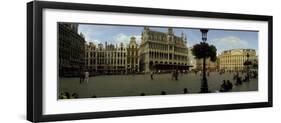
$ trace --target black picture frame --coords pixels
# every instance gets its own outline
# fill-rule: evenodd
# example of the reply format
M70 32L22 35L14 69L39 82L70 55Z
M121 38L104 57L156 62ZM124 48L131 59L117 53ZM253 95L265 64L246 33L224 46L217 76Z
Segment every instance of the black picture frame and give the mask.
M250 108L269 107L273 107L273 98L272 91L273 84L272 80L273 76L272 72L273 58L273 52L272 48L273 44L273 17L271 16L242 14L224 13L210 12L192 11L178 10L164 9L148 8L132 7L118 6L100 5L86 4L74 3L52 2L38 1L35 1L27 3L27 120L34 122L57 121L69 120L88 119L98 118L115 117L131 116L144 115L163 114L178 113L190 112L209 111L218 110L241 109ZM249 20L260 21L264 21L268 22L268 101L264 102L247 103L235 104L213 105L202 106L180 107L175 107L171 108L169 107L153 109L126 110L118 111L95 112L85 113L62 114L54 115L43 115L42 110L43 109L42 104L43 97L42 92L43 85L42 84L42 73L43 69L42 64L42 39L42 23L42 19L43 15L42 10L46 8L53 9L78 10L106 12L131 13L158 15L181 16L196 17L213 18L232 19Z

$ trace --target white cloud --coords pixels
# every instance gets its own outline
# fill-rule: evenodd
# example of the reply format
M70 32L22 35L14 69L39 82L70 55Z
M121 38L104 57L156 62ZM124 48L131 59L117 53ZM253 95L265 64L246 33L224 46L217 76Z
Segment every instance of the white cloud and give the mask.
M141 43L141 35L134 36L136 37L136 41L138 45L139 44Z
M79 25L79 29L78 32L83 34L85 38L86 42L92 42L96 44L102 43L101 42L101 41L97 39L97 37L102 35L104 33L100 31L96 31L98 30L95 28L90 27L92 26L87 26Z
M97 45L98 44L102 43L101 42L100 40L93 39L91 40L85 40L88 42L92 42Z
M226 36L228 37L218 38L211 41L210 42L210 43L215 45L217 48L219 52L225 50L233 49L242 48L249 48L248 43L246 40L243 40L238 37L234 36Z
M120 45L118 44L122 43L126 45L129 44L130 40L131 37L134 36L136 39L137 44L140 44L141 40L141 35L128 35L122 33L118 33L120 34L115 35L113 39L114 41L112 43Z
M103 34L102 30L97 27L92 27L92 25L79 25L78 32L79 30L79 34L81 32L88 37L92 37L91 38L103 35Z
M130 39L130 36L126 35L122 33L120 33L114 36L114 43L120 44L121 43L128 44Z
M82 32L85 38L86 42L92 42L96 44L102 43L101 42L101 41L97 39L94 38L97 36L92 33L88 31L83 31L85 32Z

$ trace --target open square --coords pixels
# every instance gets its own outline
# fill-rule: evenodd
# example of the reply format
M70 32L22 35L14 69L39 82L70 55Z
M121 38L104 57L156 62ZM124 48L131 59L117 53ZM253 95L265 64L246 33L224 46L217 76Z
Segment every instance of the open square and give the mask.
M189 94L196 93L200 92L201 79L202 77L198 74L192 73L187 74L183 74L179 75L179 80L172 80L172 74L155 74L152 81L149 74L141 75L116 75L102 76L90 77L88 83L83 81L80 85L79 78L61 78L59 87L63 92L76 93L79 95L79 98L105 97L135 96L141 96L142 93L146 95L161 95L163 91L168 95L173 94ZM233 79L233 73L226 73L222 75L216 72L211 72L208 77L209 91L218 93L221 86L223 80L230 80L234 85L235 81ZM229 92L258 91L258 83L257 79L251 79L250 82L245 82L244 81L242 85L234 86L233 89ZM185 87L187 89L186 93L184 91Z

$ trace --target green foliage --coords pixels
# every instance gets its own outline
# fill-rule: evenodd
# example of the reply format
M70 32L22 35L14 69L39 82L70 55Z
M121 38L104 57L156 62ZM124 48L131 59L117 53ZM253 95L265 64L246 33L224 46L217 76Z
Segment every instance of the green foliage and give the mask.
M211 61L214 61L212 62L216 61L217 57L217 50L215 46L213 45L209 45L209 47L210 51L206 52L210 54L208 55L206 55L210 57Z
M252 65L252 62L247 60L247 61L244 62L244 64L245 66Z
M197 44L193 46L192 53L197 59L200 59L205 57L206 58L210 58L210 60L214 62L214 60L215 62L217 58L216 56L217 52L216 54L217 50L216 47L214 45L210 45L207 43L202 42L199 44Z
M258 68L258 64L256 63L255 63L252 65L254 66L252 67L257 69Z

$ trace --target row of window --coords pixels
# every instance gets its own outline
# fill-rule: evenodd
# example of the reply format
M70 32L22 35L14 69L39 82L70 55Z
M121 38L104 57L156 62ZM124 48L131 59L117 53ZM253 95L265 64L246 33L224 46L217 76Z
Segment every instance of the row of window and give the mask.
M155 35L151 34L147 36L148 41L149 40L158 41L167 41L168 37L167 39L167 35L156 35L158 34ZM173 36L172 38L170 35L169 40L172 41L173 41L177 44L182 44L183 43L183 39L180 37Z
M114 59L116 60L110 59L112 60L104 59L100 60L90 59L91 60L86 60L86 64L90 65L88 64L92 65L93 64L110 64L125 65L126 64L126 60L120 59Z
M235 65L244 66L244 64L219 64L222 66L234 66Z
M122 47L114 48L116 47L110 47L104 48L104 47L100 45L99 48L94 47L96 46L91 46L85 47L88 49L86 50L93 51L116 51L114 52L119 51L126 51L126 48Z
M169 60L175 59L173 60L187 61L188 60L187 56L175 55L166 53L156 52L149 52L149 58L154 59L171 59Z
M86 64L126 64L126 60L122 59L105 59L101 60L95 59L89 59L91 60L86 60ZM131 59L127 59L127 64L138 64L138 59L133 59L133 58Z
M176 52L187 53L188 48L187 50L187 48L175 47L169 45L154 43L149 43L148 46L149 49L164 50L162 51L174 50Z
M242 57L241 58L237 57L238 58L223 59L220 59L220 62L223 63L238 63L236 62L241 63L245 63L243 62L247 61L248 58ZM249 57L250 62L251 60L255 60L255 58L253 57Z
M87 52L86 55L87 59L89 57L119 57L117 58L122 57L126 57L126 52L108 52L110 53L106 52Z

